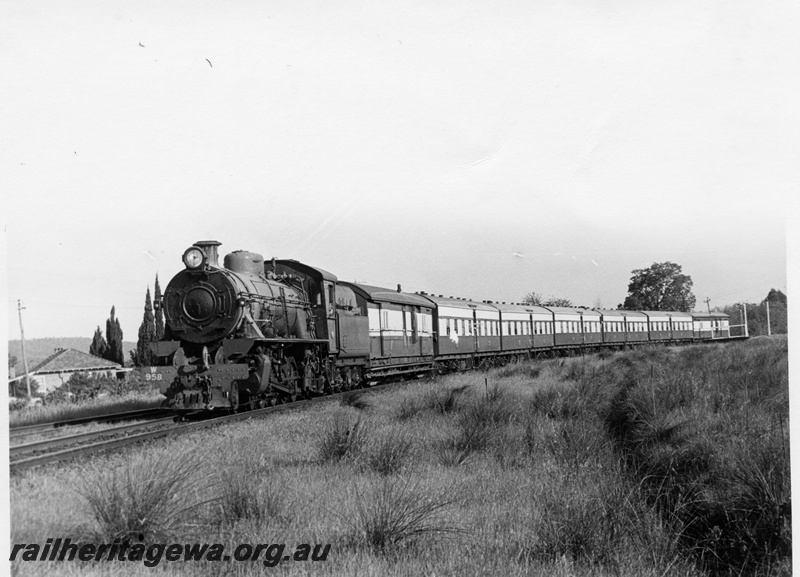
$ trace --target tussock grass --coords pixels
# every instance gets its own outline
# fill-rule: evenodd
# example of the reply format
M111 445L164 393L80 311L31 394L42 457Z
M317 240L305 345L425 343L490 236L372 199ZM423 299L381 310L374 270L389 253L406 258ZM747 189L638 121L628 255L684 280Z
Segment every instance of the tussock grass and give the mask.
M346 393L340 398L340 405L347 406L360 410L366 409L371 405L369 401L365 396L365 391L354 390Z
M77 491L84 498L90 522L80 530L89 540L100 543L109 543L116 539L154 543L172 540L195 534L198 529L196 517L200 509L214 501L214 475L204 467L199 454L186 454L179 456L163 453L154 458L134 458L113 469L105 470L94 467L85 471Z
M510 400L496 387L488 390L485 395L467 404L457 416L455 433L441 443L439 452L440 462L447 466L457 466L468 462L474 453L486 450L495 439L500 435L503 428L513 422L515 415Z
M392 430L391 431L378 435L370 443L363 457L366 465L369 469L381 475L391 475L400 472L410 459L413 448L413 442L409 436L402 431Z
M401 399L398 405L397 409L395 413L395 418L399 421L407 421L417 417L422 411L426 410L424 402L419 398L411 396L406 396Z
M566 469L576 471L596 462L607 442L603 436L597 434L601 426L591 420L575 420L571 419L561 423L549 423L537 443L537 448L544 451L551 456L557 465Z
M451 388L435 389L425 395L424 400L426 407L440 414L444 414L456 411L460 404L459 399L468 391L469 385L462 385L460 386Z
M500 379L512 377L520 377L526 380L535 380L541 375L542 369L540 364L525 360L520 362L514 361L496 370L494 376Z
M252 520L264 525L280 517L283 511L282 486L264 482L261 478L241 475L240 472L225 472L220 480L218 504L219 508L218 519L223 524L232 524L242 520Z
M540 510L535 530L520 549L519 555L522 559L546 562L568 561L579 567L603 567L601 574L629 574L624 564L632 562L630 552L645 552L649 559L645 566L661 569L655 574L671 574L670 567L679 567L682 574L692 574L681 561L678 542L671 536L655 512L640 500L637 487L627 482L619 469L609 460L605 469L590 468L575 477L566 478L559 486L549 486L547 490L535 496ZM613 457L607 451L604 457Z
M333 543L332 552L326 564L286 565L283 572L406 576L420 574L497 575L622 576L778 575L790 572L787 374L783 340L621 352L538 362L535 379L526 374L525 363L480 372L446 375L434 381L370 392L371 407L365 411L333 402L165 440L170 455L199 454L195 479L212 475L207 488L172 489L187 508L178 540L228 543ZM67 464L12 476L12 540L33 543L43 535L64 534L86 517L87 507L73 511L68 495L86 474ZM125 449L136 475L140 464L162 459L158 442ZM36 563L24 565L34 575L66 569L76 575L88 567L77 563L65 568ZM97 458L106 477L126 466L119 455ZM183 575L206 565L163 564L167 575ZM231 564L236 575L261 575L261 564ZM157 478L165 474L154 468L148 475ZM204 498L213 502L189 507Z
M349 540L355 547L382 554L393 553L400 547L423 538L428 546L432 539L443 534L456 533L462 530L447 520L443 514L460 501L459 491L452 488L432 493L409 479L384 477L376 481L371 481L363 488L357 485L353 487L356 497L356 510L353 516L345 520L350 529Z
M693 553L701 566L711 571L760 572L788 554L791 537L790 530L788 434L783 425L788 377L784 344L774 341L770 343L738 343L726 346L692 347L675 354L659 353L662 364L652 368L632 354L626 373L602 416L609 435L623 455L629 471L639 478L646 497L671 524L682 544ZM671 371L663 370L667 361Z
M355 459L364 448L370 436L370 432L362 419L346 411L339 411L334 414L332 418L323 428L318 444L318 451L319 457L323 462L330 461L337 461L347 459Z

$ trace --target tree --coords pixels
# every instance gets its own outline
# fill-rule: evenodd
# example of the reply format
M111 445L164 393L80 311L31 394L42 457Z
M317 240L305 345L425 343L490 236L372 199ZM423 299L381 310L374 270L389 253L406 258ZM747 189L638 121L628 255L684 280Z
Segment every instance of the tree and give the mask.
M149 345L157 340L156 335L156 324L154 316L149 288L148 286L146 294L145 305L143 320L139 328L136 353L131 352L131 358L136 366L148 366L153 364L154 360L154 356Z
M763 304L768 302L772 305L780 305L787 306L787 297L782 291L772 288L771 288L767 296L762 303Z
M523 298L523 304L535 306L573 307L574 306L570 300L565 298L551 297L544 299L540 293L534 292L530 292Z
M124 366L123 339L123 334L118 320L115 316L115 307L112 306L109 319L107 319L106 324L107 351L103 358Z
M563 307L572 307L574 306L571 300L565 298L552 297L544 303L544 306Z
M746 306L749 336L760 336L770 334L788 334L787 296L779 290L772 288L766 298L759 303L744 303L726 306L719 310L731 316L731 324L739 324L743 322L742 305ZM767 303L769 303L769 326L767 322Z
M666 310L688 312L693 310L696 300L691 291L692 283L691 277L682 273L681 266L671 262L655 263L646 269L637 269L632 272L631 280L628 286L628 295L623 303L618 308L628 310Z
M523 300L523 304L534 306L541 306L543 303L543 298L541 294L536 292L530 292L525 296Z
M164 335L164 322L163 311L160 305L155 311L155 340L157 341L162 339ZM160 304L162 299L162 294L158 279L158 275L156 274L154 290L154 300Z
M15 367L18 361L17 357L9 352L8 355L8 367L9 371L14 367Z
M102 358L106 358L108 347L108 345L99 326L98 326L94 334L92 342L90 346L89 353Z

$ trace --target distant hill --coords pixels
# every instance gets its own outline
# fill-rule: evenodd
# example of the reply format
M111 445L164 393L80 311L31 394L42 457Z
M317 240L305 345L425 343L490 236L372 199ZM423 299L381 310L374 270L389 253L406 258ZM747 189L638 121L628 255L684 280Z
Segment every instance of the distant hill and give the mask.
M29 369L30 371L40 362L55 352L55 348L71 348L88 354L92 339L83 337L67 337L63 338L50 338L26 339L25 343L26 353ZM20 375L24 373L20 340L8 340L8 346L9 354L17 357L16 374ZM129 351L136 349L136 343L123 341L123 349L126 363L129 364Z

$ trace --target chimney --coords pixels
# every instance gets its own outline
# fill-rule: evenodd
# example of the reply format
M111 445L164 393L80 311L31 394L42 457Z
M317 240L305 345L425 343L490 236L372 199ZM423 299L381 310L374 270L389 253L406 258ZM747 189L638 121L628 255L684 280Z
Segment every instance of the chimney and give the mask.
M199 241L193 244L205 252L208 265L215 268L219 268L218 257L218 251L217 247L221 245L220 242L212 240L206 241Z
M397 284L397 293L402 292L401 285L402 284Z

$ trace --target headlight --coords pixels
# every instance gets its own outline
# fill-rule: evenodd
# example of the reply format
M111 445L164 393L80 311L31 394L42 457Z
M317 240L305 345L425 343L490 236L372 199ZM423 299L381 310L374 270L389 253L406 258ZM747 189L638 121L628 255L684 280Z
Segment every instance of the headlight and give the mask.
M200 268L205 263L205 255L202 250L196 247L191 247L186 250L183 256L183 261L186 267L192 269Z

